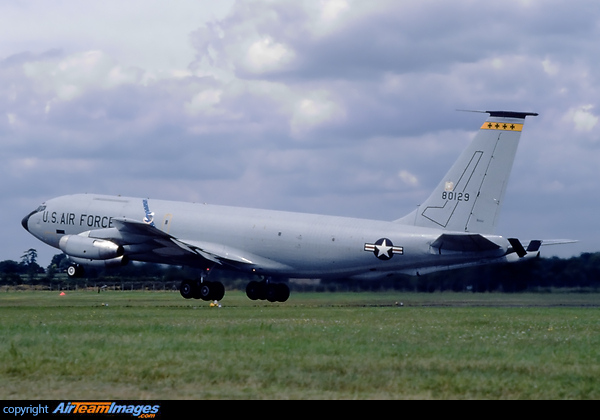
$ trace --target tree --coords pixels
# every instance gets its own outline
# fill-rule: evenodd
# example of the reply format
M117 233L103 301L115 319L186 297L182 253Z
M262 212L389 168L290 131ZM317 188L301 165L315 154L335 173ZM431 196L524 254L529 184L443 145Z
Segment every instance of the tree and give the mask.
M65 272L70 263L70 262L66 254L62 253L60 254L56 254L54 255L48 268L53 267L59 272Z
M24 272L24 267L15 261L10 260L0 261L0 280L2 284L9 285L20 284L21 280L20 274Z
M39 273L43 273L44 269L38 265L36 261L37 259L37 251L31 247L30 249L26 251L22 257L21 265L25 267L29 278L29 281L33 281L36 274Z
M36 264L37 258L37 250L32 248L28 249L30 250L25 251L24 255L21 257L22 263L23 265L28 266L32 264Z

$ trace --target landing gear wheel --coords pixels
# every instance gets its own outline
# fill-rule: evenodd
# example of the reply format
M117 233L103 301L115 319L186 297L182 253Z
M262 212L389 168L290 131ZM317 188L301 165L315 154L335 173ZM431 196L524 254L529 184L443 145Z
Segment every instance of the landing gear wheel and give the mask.
M214 300L218 301L223 299L225 292L223 284L219 282L204 281L204 282L198 284L195 297L201 299L205 301Z
M201 299L205 301L212 300L212 292L213 286L212 282L210 282L206 281L206 282L201 283L198 288L199 290L198 294Z
M270 302L285 302L289 298L290 292L289 288L286 284L280 283L267 283L264 281L259 282L255 281L251 281L247 286L246 291L247 296L252 300L267 300Z
M203 299L201 292L201 286L200 282L195 281L193 282L192 283L192 297L195 299Z
M213 282L213 294L211 298L212 300L216 300L219 301L223 299L225 293L225 289L223 284L219 282Z
M71 264L67 269L67 273L70 278L78 278L83 276L84 272L84 270L82 266L78 264Z
M266 288L266 299L270 302L276 302L278 301L277 297L278 287L277 289L278 284L268 284Z
M285 302L289 297L290 292L288 286L284 284L280 283L276 283L274 284L268 284L266 291L266 299L270 302Z
M265 291L264 282L251 281L247 286L246 291L246 293L249 299L254 300L265 299Z
M195 281L183 280L180 286L180 294L186 299L194 298L195 299L201 299L205 301L212 300L222 300L225 293L225 289L223 284L219 282L203 281Z
M288 286L285 284L281 283L276 285L277 289L277 299L279 302L283 302L287 301L290 295L290 291Z
M181 284L180 287L180 293L184 299L190 299L194 297L194 287L192 283L184 280Z

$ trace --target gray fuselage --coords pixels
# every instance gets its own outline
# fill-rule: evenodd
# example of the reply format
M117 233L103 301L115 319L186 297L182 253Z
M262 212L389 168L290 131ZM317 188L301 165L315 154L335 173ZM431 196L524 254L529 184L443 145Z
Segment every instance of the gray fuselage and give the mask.
M184 243L226 256L231 254L250 263L238 264L234 268L263 275L296 278L338 278L342 277L377 278L396 272L415 274L436 267L446 270L450 266L498 258L506 254L508 242L500 236L489 237L500 247L496 250L484 252L443 251L430 245L446 230L412 226L391 222L331 216L169 201L128 197L79 194L50 199L42 205L43 209L29 215L23 222L29 232L46 243L58 248L62 235L77 235L84 232L114 228L115 219L123 218L152 223L154 227ZM129 256L130 260L207 267L215 265L202 257L171 255L155 250L151 252L132 252Z

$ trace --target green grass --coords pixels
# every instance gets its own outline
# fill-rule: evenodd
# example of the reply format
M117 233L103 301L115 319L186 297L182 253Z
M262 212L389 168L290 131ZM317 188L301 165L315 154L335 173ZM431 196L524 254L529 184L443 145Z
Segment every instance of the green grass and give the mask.
M210 308L207 302L185 300L174 292L67 292L66 296L41 291L0 293L0 399L359 399L600 399L600 294L504 294L294 293L287 303L275 304L249 301L242 292L227 292L222 308Z

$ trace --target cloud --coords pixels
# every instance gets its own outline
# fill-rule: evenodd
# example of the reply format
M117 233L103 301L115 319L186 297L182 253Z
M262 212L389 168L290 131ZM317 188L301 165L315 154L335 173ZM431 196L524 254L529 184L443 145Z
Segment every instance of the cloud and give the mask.
M69 101L82 95L90 89L110 89L125 84L137 83L140 79L140 72L133 69L124 69L115 63L111 58L101 51L87 51L62 58L58 60L49 60L28 62L23 65L25 75L33 80L40 86L42 90L53 94L56 100L63 101Z
M325 91L316 91L311 93L309 97L302 97L297 102L290 122L291 132L294 137L302 137L305 132L326 123L343 119L345 114L343 108L333 100L329 99L329 94Z
M515 229L514 235L586 236L598 226L584 211L598 206L593 186L599 153L597 104L600 68L596 44L600 28L599 2L531 1L484 2L474 7L471 0L418 2L335 0L225 2L223 6L184 0L174 6L155 1L118 3L112 0L88 6L69 0L56 5L0 6L0 13L8 19L0 34L11 41L0 46L0 133L3 143L0 172L3 178L1 206L9 211L17 231L21 217L49 196L85 191L378 218L392 220L410 211L426 197L476 131L485 115L458 112L454 109L490 110L499 109L540 112L540 117L527 119L501 218L502 228ZM20 240L25 250L31 247L25 232L7 232ZM523 214L534 214L545 223L538 226Z
M405 170L401 170L398 175L402 181L406 184L410 186L418 186L419 182L417 177L411 173Z
M548 75L553 76L557 74L559 70L559 66L555 63L550 60L550 59L547 58L542 61L542 65L544 70Z
M599 117L595 115L590 111L595 107L589 103L588 105L584 105L574 108L569 109L566 116L567 120L571 121L574 125L575 130L582 132L591 132L596 126L598 122Z
M194 95L190 101L191 102L186 103L185 107L188 112L192 114L203 113L207 113L209 114L217 112L216 107L220 102L223 91L218 89L208 89L200 92Z
M13 113L6 113L7 121L8 119L8 124L13 127L16 126L17 122L17 118L15 114Z
M245 60L245 67L250 73L258 74L280 70L293 61L295 55L294 52L284 45L273 41L270 37L266 37L251 44L247 52Z

